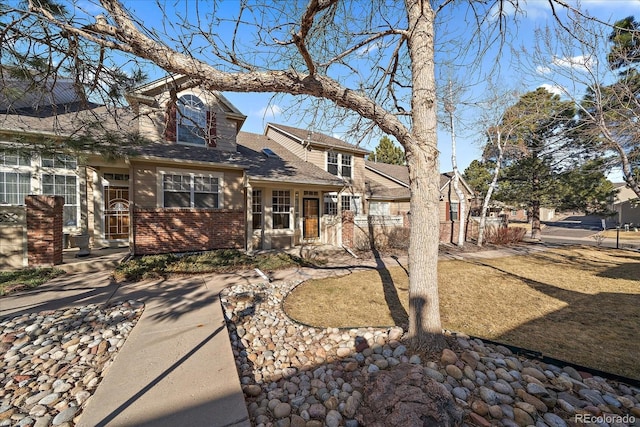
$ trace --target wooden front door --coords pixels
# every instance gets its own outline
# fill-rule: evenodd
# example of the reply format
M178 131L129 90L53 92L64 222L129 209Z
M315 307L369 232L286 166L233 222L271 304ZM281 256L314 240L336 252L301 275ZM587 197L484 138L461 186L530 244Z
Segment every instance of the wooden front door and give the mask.
M304 239L313 239L319 237L319 199L305 198L303 200L303 233Z

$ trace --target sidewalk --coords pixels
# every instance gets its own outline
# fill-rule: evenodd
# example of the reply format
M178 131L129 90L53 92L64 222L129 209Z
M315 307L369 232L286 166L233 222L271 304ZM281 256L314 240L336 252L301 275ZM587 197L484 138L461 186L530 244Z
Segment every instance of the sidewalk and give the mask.
M14 314L125 300L137 300L146 303L143 314L83 411L77 426L178 426L246 427L250 424L218 296L219 291L229 284L212 276L203 276L119 285L109 280L109 271L60 276L34 291L0 299L0 317Z

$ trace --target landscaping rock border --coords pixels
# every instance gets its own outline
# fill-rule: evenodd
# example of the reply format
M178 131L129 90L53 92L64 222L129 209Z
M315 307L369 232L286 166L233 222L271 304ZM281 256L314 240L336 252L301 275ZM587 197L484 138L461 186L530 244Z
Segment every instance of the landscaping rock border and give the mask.
M243 284L226 288L220 296L252 425L285 427L390 426L454 425L559 427L578 425L621 426L640 425L640 389L565 367L542 363L514 355L507 347L492 345L461 335L453 336L455 350L444 349L439 360L422 360L419 355L411 354L402 343L403 330L399 328L356 328L347 330L315 328L293 322L282 310L282 300L298 283L273 282L253 285Z
M0 320L0 426L40 427L51 426L73 426L78 419L86 402L92 395L144 310L144 304L134 301L129 301L107 306L91 305L68 309L10 316Z

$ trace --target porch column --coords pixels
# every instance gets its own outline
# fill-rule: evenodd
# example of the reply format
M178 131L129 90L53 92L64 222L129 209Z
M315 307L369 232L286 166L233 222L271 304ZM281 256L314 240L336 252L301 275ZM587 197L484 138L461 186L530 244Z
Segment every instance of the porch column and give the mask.
M247 253L252 253L254 248L253 247L253 238L252 240L253 232L253 215L252 208L253 204L252 197L252 188L250 184L245 185L246 197L246 207L245 211L246 219L246 234L245 239L246 243L245 245Z

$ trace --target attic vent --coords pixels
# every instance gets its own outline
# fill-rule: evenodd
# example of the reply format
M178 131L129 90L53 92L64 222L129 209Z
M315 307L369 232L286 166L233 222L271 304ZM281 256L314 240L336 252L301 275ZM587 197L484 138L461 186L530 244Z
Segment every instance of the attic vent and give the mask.
M263 148L262 151L264 155L270 158L279 158L279 156L269 148Z

